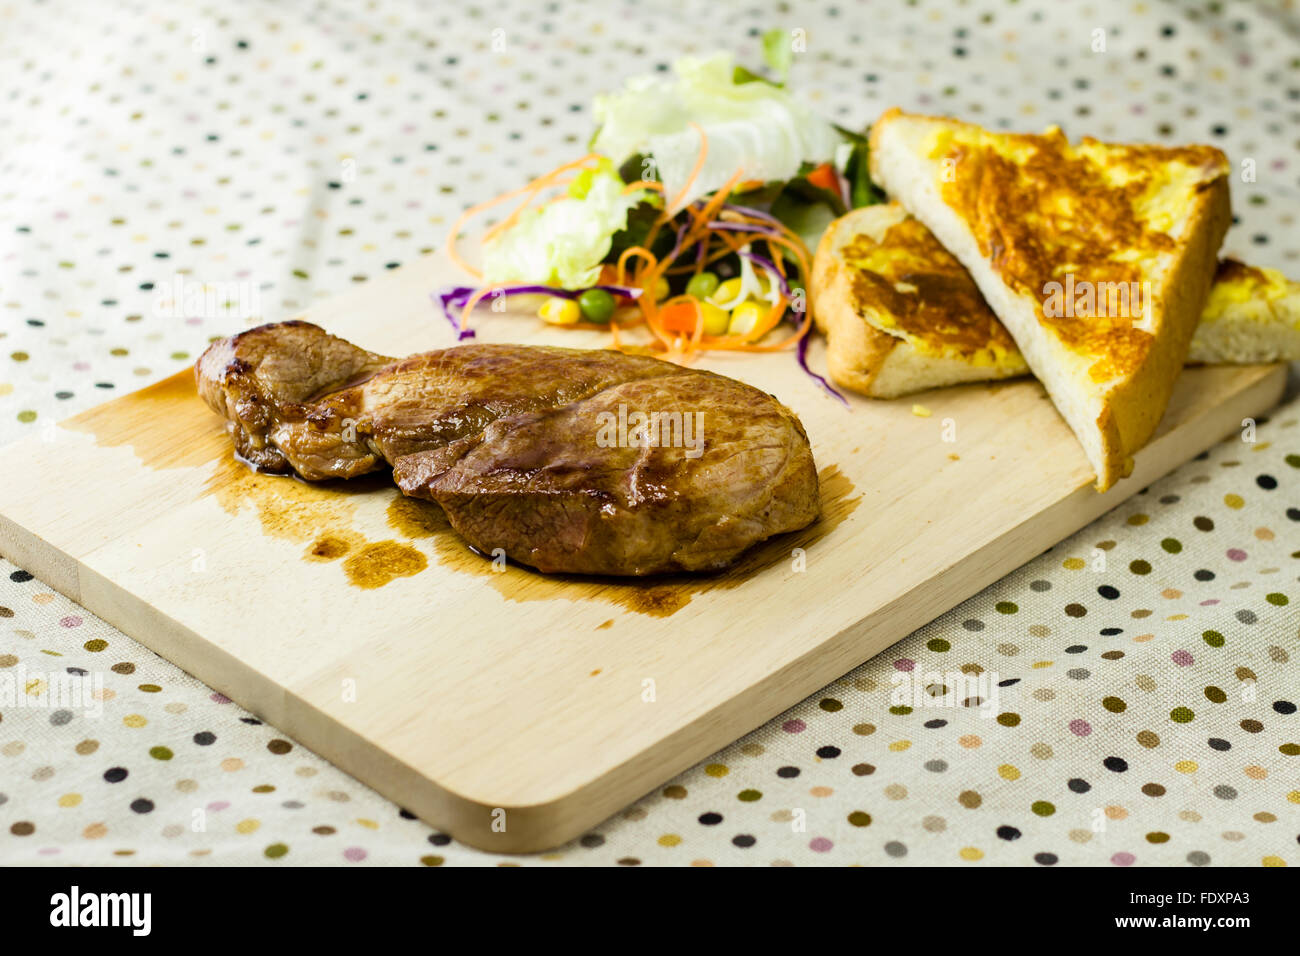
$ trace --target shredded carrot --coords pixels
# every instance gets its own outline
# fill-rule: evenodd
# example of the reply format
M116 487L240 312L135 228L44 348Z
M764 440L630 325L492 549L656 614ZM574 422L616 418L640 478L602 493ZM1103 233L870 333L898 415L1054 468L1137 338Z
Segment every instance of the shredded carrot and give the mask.
M723 243L722 248L717 249L707 255L703 260L696 264L683 266L675 266L667 270L667 274L672 275L683 274L689 272L701 271L704 267L718 260L726 257L743 249L746 243L744 240L737 240L725 233L721 233L716 237Z
M811 314L806 308L802 314L803 318L797 330L790 336L778 342L770 344L755 344L745 343L726 346L732 350L741 351L770 352L783 350L803 338L807 333L811 325Z
M627 260L633 256L638 256L646 260L651 268L658 264L658 260L648 249L638 245L625 249L618 259L616 269L617 285L626 285L625 270Z
M646 324L652 333L669 353L675 352L676 348L675 341L661 325L658 304L655 300L653 293L660 274L657 266L647 270L640 280L642 292L637 301L644 315Z
M695 163L687 179L675 197L668 204L665 212L667 217L671 218L679 212L678 206L686 195L704 166L708 153L708 139L702 128L692 121L689 126L694 129L700 137L701 147Z
M785 278L786 274L785 265L783 260L784 256L777 252L774 246L775 244L769 241L767 244L769 255L768 257L773 263L781 277Z
M744 174L744 170L737 170L717 191L712 199L704 205L697 220L697 224L691 231L707 229L707 223L713 219L727 199L731 190Z
M764 321L746 336L707 337L702 334L702 313L694 330L688 347L679 336L670 339L667 332L674 331L659 315L653 303L653 286L660 276L666 273L671 263L666 260L649 267L640 274L639 283L644 290L641 302L647 325L665 347L667 359L685 359L702 344L706 347L718 347L742 350L771 350L770 347L757 345L756 341L779 324L785 313L787 301L782 298L770 311ZM743 173L739 171L699 210L689 209L693 222L683 236L680 248L688 248L698 241L707 241L708 225L718 213ZM793 233L782 227L781 232L789 236L772 237L776 244L792 249L807 276L807 258ZM724 248L721 256L744 247L745 243L731 238L724 233L719 237ZM795 336L784 341L783 348L806 334L809 324L806 320ZM739 221L755 221L740 214L734 214ZM683 321L675 318L674 325Z
M681 244L681 248L688 248L696 242L702 240L709 232L707 226L724 202L729 191L742 174L739 170L718 192L718 194L701 209L695 225L688 229Z
M690 345L690 349L691 353L698 351L704 332L703 309L700 301L697 298L694 302L696 313L696 324L691 336Z
M541 192L549 188L558 188L570 184L573 179L565 179L540 183L535 189L530 190L524 201L509 214L505 219L489 228L481 238L481 242L486 243L517 223L521 215L532 203ZM549 201L553 202L568 198L562 194Z
M657 181L644 179L627 184L622 191L623 196L638 189L650 189L663 193L664 189L663 184Z
M619 258L617 265L618 284L625 284L626 267L628 259L635 256L645 260L646 268L639 273L635 281L642 293L637 299L637 304L640 308L648 327L666 348L671 348L670 342L657 324L658 312L653 293L660 274L660 262L649 249L642 246L635 246L625 249Z
M805 250L801 242L793 241L785 237L769 236L764 238L769 244L773 243L789 249L794 253L796 259L799 263L802 275L806 282L811 273ZM779 263L777 269L781 269Z
M693 218L693 224L683 237L680 248L687 248L700 238L701 231L725 201L731 190L743 174L743 170L739 170L717 192L714 198L699 211L694 210L687 206L677 208L679 202L687 193L697 177L707 154L707 138L701 129L695 124L691 124L700 134L702 141L701 153L692 172L674 200L668 206L651 228L645 241L645 246L652 246L662 226L679 214L683 208L689 210Z
M658 236L660 230L665 223L669 221L667 214L662 214L652 225L643 241L643 245L648 248L651 248Z
M450 228L446 242L448 255L455 264L478 279L483 276L479 270L470 267L460 256L455 247L456 240L465 223L479 213L504 201L526 193L534 194L561 174L571 169L577 168L593 160L599 161L602 157L597 154L589 153L578 160L562 165L522 187L481 203L476 204L466 209Z

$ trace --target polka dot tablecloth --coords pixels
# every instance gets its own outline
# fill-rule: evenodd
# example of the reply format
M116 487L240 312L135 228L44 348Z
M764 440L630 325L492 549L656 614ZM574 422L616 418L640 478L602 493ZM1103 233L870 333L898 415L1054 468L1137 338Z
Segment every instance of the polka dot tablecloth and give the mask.
M507 3L43 3L0 6L0 441L16 440L70 414L177 371L233 322L210 309L173 306L165 293L193 280L240 291L247 321L282 319L435 247L459 211L581 153L591 132L590 98L630 73L665 69L669 57L725 47L757 65L762 30L802 30L792 83L829 119L859 128L888 106L952 113L1001 129L1038 129L1056 121L1076 136L1217 144L1231 155L1236 219L1226 250L1300 277L1300 16L1292 4L1118 2L636 3ZM1291 402L878 657L561 849L513 861L528 865L648 864L1283 865L1300 863L1300 404ZM420 822L12 565L0 560L0 862L495 865L511 859L466 848ZM44 684L67 671L95 679L95 706L74 711L38 706Z

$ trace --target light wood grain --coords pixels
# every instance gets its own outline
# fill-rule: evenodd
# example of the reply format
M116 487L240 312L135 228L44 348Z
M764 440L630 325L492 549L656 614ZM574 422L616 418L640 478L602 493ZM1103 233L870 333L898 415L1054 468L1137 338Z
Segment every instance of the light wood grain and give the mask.
M535 850L561 843L809 694L1036 555L1274 404L1284 387L1284 367L1187 369L1158 436L1138 457L1135 474L1102 497L1081 452L1037 384L1029 381L952 389L917 397L932 416L914 416L911 399L889 403L855 399L848 410L816 389L788 354L715 357L704 364L773 392L803 418L823 473L825 517L818 526L762 546L727 575L634 583L546 577L516 567L497 574L437 522L436 509L417 510L381 479L349 492L250 473L234 463L220 421L194 397L188 373L65 421L48 442L38 436L9 447L0 458L0 553L436 826L473 845L502 852ZM452 344L451 333L428 293L456 278L444 260L432 256L314 308L305 317L367 348L396 355ZM481 340L603 346L604 334L547 329L528 315L483 313ZM377 587L358 587L391 566L357 556L385 552L426 567ZM311 560L309 551L331 536L349 553L333 560ZM941 440L946 419L957 429L954 443Z

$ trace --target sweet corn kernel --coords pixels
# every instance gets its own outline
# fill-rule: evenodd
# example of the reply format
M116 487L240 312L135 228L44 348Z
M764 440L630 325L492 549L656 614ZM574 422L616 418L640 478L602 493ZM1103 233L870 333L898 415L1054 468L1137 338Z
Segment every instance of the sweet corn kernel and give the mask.
M728 330L731 335L748 335L766 315L767 311L761 304L751 300L746 300L735 307L731 312L730 321Z
M742 280L739 276L722 282L707 300L714 304L725 304L733 302L740 293Z
M734 277L719 284L716 290L708 297L708 301L721 307L730 309L739 306L737 299L744 290L744 277ZM771 284L765 272L755 272L754 277L760 295L767 296L771 289ZM753 285L751 284L749 293L753 293Z
M703 321L703 332L708 335L715 336L720 336L728 333L731 317L726 311L707 301L702 301L700 305Z
M581 309L576 301L559 297L548 297L541 306L538 314L547 323L557 325L569 325L577 323L581 316Z

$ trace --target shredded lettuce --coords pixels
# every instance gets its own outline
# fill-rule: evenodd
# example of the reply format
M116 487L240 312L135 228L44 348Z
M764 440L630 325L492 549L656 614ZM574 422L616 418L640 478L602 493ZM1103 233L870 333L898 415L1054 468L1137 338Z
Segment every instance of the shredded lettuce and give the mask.
M630 78L621 91L596 98L593 111L600 126L592 149L618 164L639 153L653 157L655 169L668 197L676 197L689 178L700 151L701 139L689 123L700 125L708 139L707 159L683 200L687 203L717 190L741 168L744 180L785 181L797 175L803 164L830 161L842 139L832 124L816 116L786 90L766 82L736 82L733 59L729 53L718 53L705 58L683 57L674 64L672 78L653 75Z
M587 288L598 282L602 261L610 254L613 237L627 226L629 212L641 203L657 201L657 196L644 190L624 191L625 185L612 164L607 161L595 168L582 171L570 186L568 197L523 213L515 224L484 246L484 279L490 283L515 282L557 286L567 289Z
M828 202L810 201L798 197L793 190L786 189L771 206L773 213L782 223L795 232L810 250L815 249L826 230L837 217L837 213L833 205Z
M763 56L766 63L779 79L778 85L784 85L788 80L793 60L793 47L790 36L783 29L777 28L765 32L762 37Z

